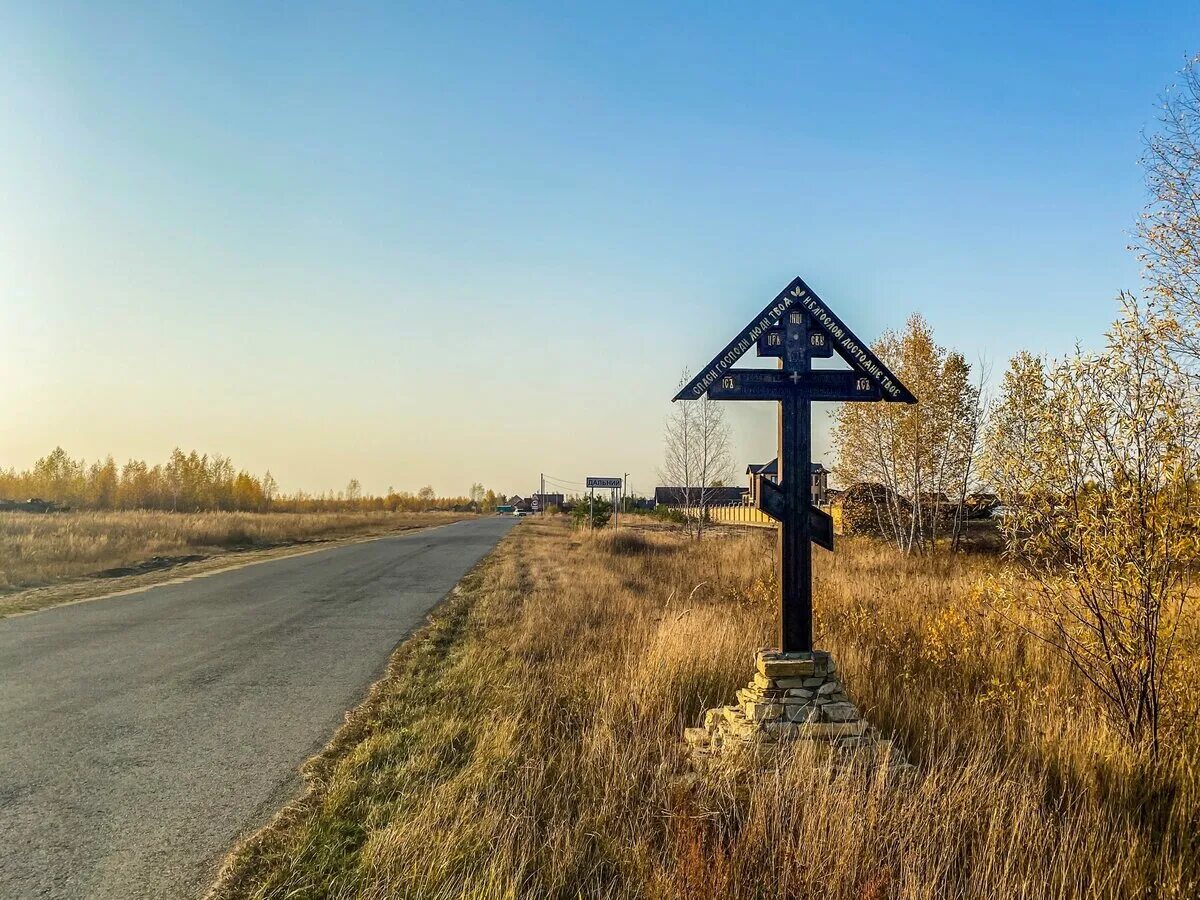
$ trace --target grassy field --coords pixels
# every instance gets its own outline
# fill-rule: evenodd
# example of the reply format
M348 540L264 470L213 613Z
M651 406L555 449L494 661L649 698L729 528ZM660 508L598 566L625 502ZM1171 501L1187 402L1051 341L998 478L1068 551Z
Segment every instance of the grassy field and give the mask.
M180 513L141 511L137 512L75 512L44 514L0 511L0 594L59 582L112 570L134 568L154 558L160 567L185 557L209 556L237 550L278 546L301 541L326 540L375 534L460 520L466 515L451 513L238 513L234 512ZM134 573L108 571L109 576Z
M1155 768L1131 756L1070 672L1056 658L981 612L972 585L996 559L904 559L876 544L846 540L835 555L817 553L818 642L836 653L854 698L877 725L897 736L920 770L913 782L890 787L856 771L832 772L802 757L743 779L688 783L680 733L708 707L729 701L750 673L752 652L773 634L770 533L715 534L697 545L666 531L640 528L578 536L559 521L527 520L464 583L427 628L397 651L387 675L322 754L307 765L310 792L230 858L213 898L578 898L1191 897L1200 890L1199 799L1196 739L1184 736Z

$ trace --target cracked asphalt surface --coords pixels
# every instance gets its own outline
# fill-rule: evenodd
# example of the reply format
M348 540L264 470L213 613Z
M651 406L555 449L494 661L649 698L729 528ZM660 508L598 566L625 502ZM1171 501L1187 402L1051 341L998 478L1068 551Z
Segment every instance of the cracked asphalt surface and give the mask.
M473 520L251 565L174 584L0 620L0 898L191 898L204 892L228 848L264 822L302 789L296 767L321 747L382 672L392 650L517 521L499 517Z

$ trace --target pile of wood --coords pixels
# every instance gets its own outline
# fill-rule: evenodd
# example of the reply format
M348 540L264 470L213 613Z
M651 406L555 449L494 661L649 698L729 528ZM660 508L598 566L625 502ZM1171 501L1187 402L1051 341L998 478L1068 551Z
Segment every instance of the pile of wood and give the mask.
M966 519L986 519L991 517L995 510L999 508L1001 504L997 495L990 493L975 492L967 495L964 506L964 515Z
M60 507L52 501L43 500L39 498L32 498L22 501L15 501L0 499L0 511L13 511L42 513L65 510L65 507Z
M839 508L842 533L879 535L886 532L893 515L906 522L912 516L913 504L909 498L897 495L884 485L872 483L858 483L836 495L832 503ZM945 534L952 528L958 511L958 503L944 494L925 493L919 497L921 519L928 527L936 517L938 534ZM993 494L974 493L967 496L961 512L961 521L988 518L999 505L999 499Z
M841 493L836 500L841 509L841 526L844 534L882 534L890 521L888 509L897 509L902 516L910 515L911 504L907 499L897 496L884 485L869 483L857 483Z

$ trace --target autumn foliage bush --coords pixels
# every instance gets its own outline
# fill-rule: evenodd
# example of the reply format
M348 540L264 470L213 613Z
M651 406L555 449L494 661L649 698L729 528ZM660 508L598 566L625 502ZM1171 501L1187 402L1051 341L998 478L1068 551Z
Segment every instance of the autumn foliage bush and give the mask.
M1175 651L1191 615L1195 572L1200 561L1200 397L1162 338L1170 324L1125 296L1122 314L1111 330L1104 350L1051 363L1023 353L1012 361L986 436L985 471L1006 504L1001 523L1009 557L1018 567L990 580L998 609L1064 656L1133 743L1156 753L1164 728L1173 724L1163 709L1179 702L1171 687L1183 658Z

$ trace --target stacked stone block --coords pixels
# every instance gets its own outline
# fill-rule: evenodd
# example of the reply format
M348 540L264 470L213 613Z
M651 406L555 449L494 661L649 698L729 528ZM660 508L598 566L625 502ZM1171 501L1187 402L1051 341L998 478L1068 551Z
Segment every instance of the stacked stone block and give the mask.
M756 759L773 754L797 741L815 742L820 751L832 754L837 762L864 761L870 765L885 765L891 770L910 769L899 750L872 729L849 698L837 674L837 666L827 652L791 653L765 649L756 652L754 680L737 692L737 705L719 707L705 712L703 727L686 729L685 736L695 763L706 763L751 755Z

